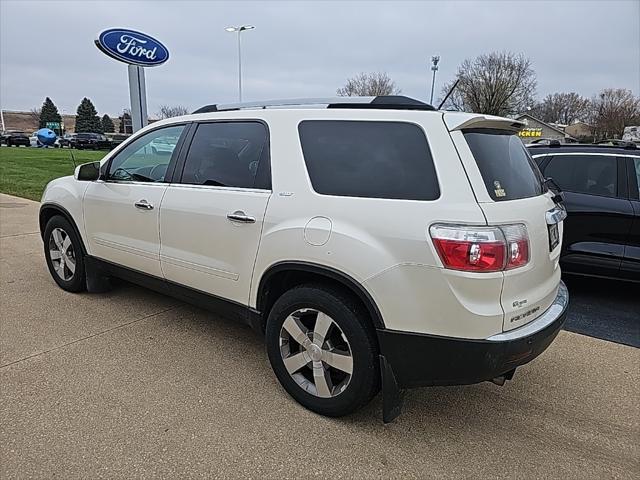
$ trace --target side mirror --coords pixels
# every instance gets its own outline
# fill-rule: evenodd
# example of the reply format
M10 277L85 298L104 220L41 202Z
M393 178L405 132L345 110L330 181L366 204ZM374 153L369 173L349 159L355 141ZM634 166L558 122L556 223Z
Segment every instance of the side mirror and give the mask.
M80 165L75 169L74 174L74 179L81 181L94 181L99 179L100 175L100 162L92 162Z

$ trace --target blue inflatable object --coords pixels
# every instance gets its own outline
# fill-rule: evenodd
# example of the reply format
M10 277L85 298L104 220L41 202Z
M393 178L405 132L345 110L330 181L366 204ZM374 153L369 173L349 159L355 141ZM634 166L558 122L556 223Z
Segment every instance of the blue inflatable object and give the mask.
M39 143L43 146L53 146L55 142L57 137L54 131L50 129L46 128L42 128L36 132L36 135Z

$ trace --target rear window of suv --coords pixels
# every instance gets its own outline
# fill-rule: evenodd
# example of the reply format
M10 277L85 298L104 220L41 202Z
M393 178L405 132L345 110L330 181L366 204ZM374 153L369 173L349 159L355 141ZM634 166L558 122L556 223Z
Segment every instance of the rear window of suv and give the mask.
M543 178L538 168L518 136L510 132L502 130L477 129L463 131L467 143L475 159L490 197L495 201L513 200L537 196L544 192Z
M415 200L435 200L441 195L430 150L423 130L415 124L401 122L308 120L300 123L299 132L304 158L313 188L319 194L339 196Z

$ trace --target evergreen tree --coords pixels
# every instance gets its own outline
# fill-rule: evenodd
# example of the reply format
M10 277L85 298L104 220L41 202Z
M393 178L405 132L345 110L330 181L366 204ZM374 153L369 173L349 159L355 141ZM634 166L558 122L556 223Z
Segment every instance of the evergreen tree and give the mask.
M39 119L39 124L38 128L46 128L48 123L53 122L61 124L62 120L57 108L50 98L46 97L41 109ZM59 128L55 129L57 134L61 133Z
M102 131L105 133L112 133L115 131L115 127L113 122L111 118L106 114L101 118L101 123Z
M102 127L100 119L94 106L90 100L84 97L79 106L78 105L75 129L76 133L102 133Z

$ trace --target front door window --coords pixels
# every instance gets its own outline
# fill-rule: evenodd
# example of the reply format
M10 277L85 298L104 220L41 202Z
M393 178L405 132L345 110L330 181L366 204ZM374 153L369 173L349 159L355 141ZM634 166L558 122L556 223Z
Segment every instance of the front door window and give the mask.
M138 138L125 147L111 162L108 174L108 180L122 182L134 181L139 182L165 182L169 164L176 153L176 146L185 126L181 125L170 126L152 131Z

